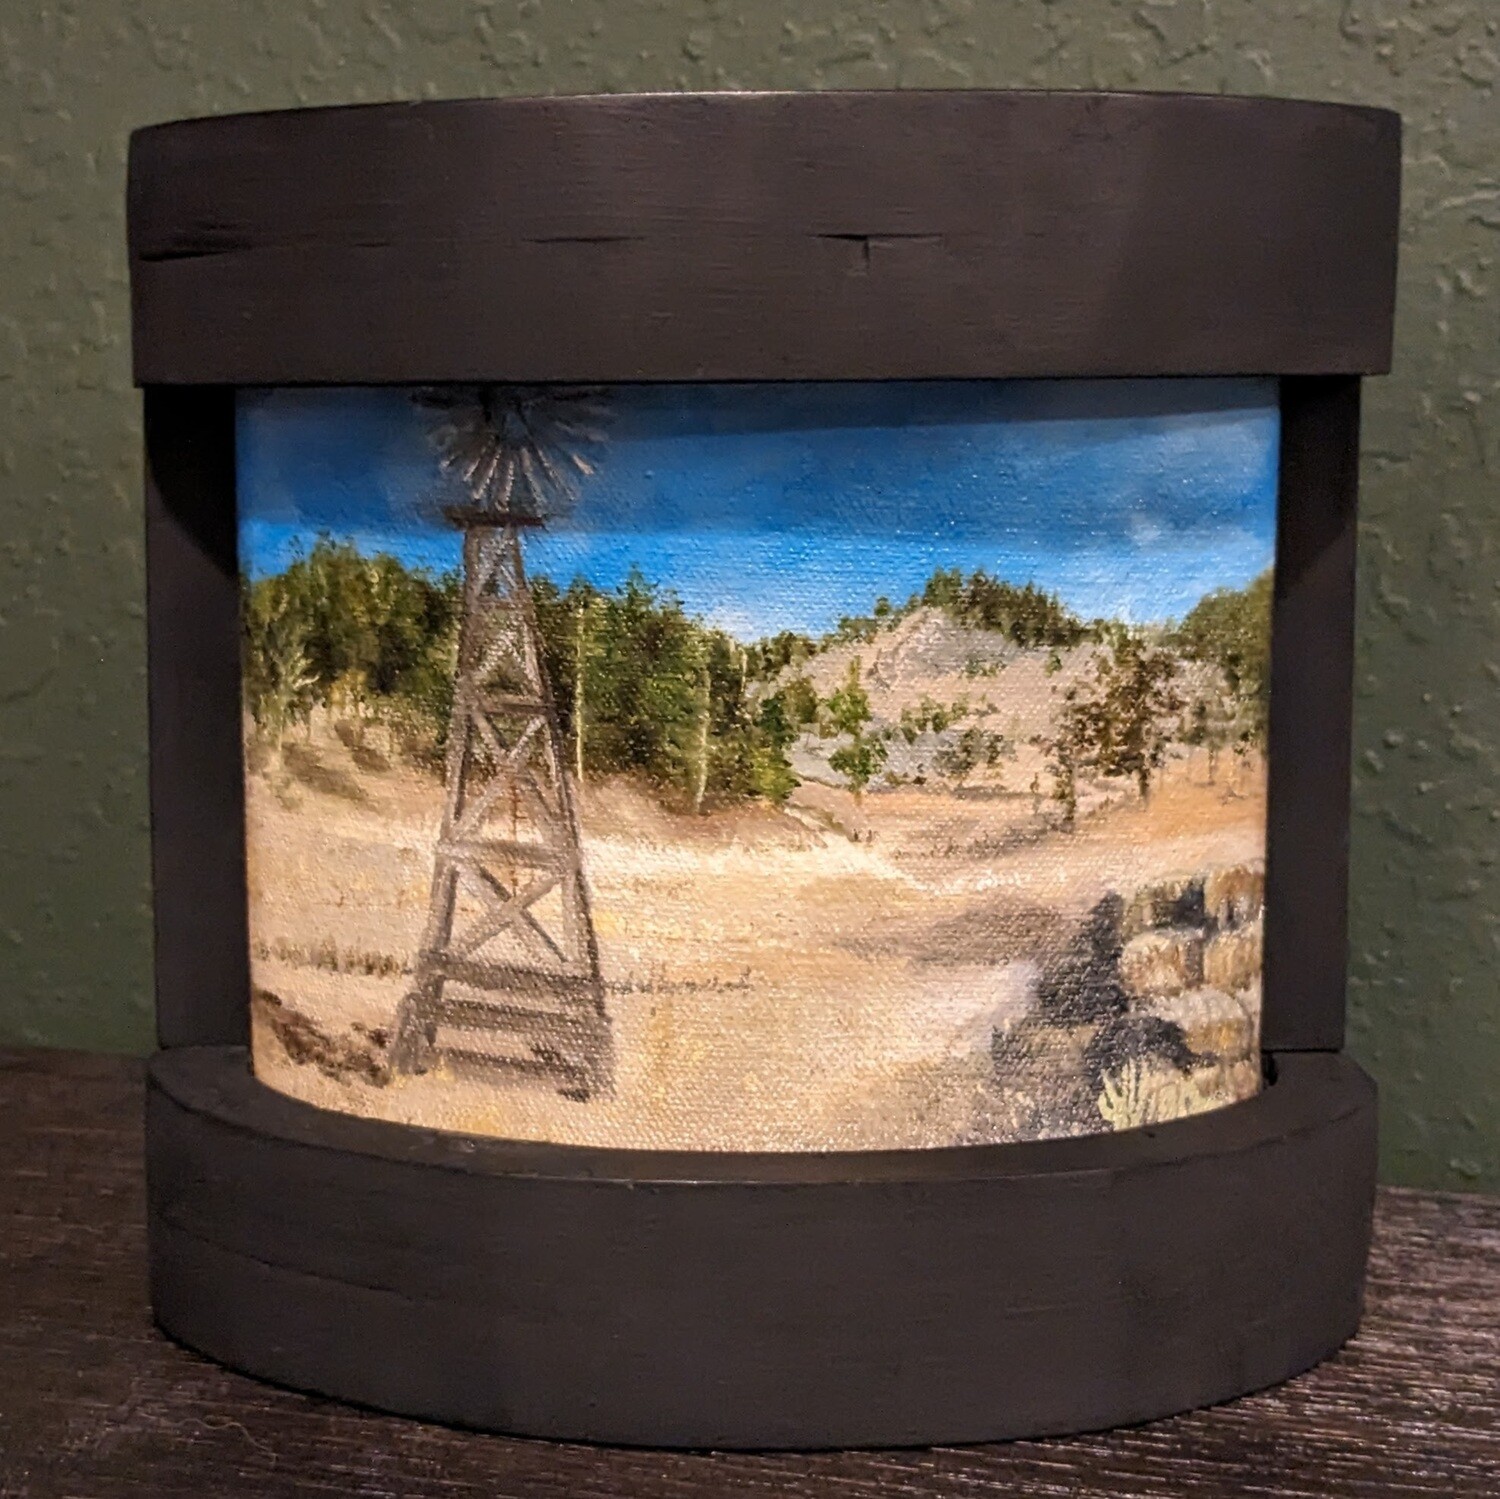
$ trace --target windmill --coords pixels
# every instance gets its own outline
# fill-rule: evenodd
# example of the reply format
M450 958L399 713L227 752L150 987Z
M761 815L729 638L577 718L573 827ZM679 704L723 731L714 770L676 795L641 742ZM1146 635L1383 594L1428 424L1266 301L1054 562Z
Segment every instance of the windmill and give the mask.
M600 440L605 411L598 391L577 387L503 385L423 391L417 401L434 414L430 434L442 471L457 480L465 501L442 512L462 533L462 609L445 763L445 800L434 858L428 913L410 987L398 1009L389 1062L396 1075L425 1071L437 1058L466 1070L539 1080L578 1102L611 1091L614 1052L583 863L576 805L524 564L522 535L565 513L577 499L576 478L594 472L587 451ZM469 1049L438 1043L449 1032L478 1034L484 1043Z

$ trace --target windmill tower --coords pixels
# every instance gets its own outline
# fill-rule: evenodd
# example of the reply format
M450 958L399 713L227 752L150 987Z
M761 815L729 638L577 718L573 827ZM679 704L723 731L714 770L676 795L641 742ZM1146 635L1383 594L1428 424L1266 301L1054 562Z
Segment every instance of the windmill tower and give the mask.
M576 805L524 565L522 537L575 502L574 475L594 472L583 450L600 439L598 393L574 388L499 386L424 393L420 401L438 413L432 434L442 469L461 481L467 502L442 513L463 531L462 608L445 766L445 801L435 853L427 919L410 988L398 1010L389 1063L396 1074L424 1071L437 1058L466 1070L537 1080L578 1101L610 1092L613 1049L583 861ZM482 1038L467 1048L449 1044L450 1032Z

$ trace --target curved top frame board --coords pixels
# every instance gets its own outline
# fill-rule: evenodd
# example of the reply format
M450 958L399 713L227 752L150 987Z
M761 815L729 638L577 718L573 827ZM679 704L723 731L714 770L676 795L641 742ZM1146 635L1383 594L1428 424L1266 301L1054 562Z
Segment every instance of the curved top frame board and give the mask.
M898 91L615 96L399 104L239 115L149 127L132 138L129 203L136 381L144 385L1211 375L1369 375L1389 368L1399 193L1400 119L1386 110L1320 103L1173 94Z

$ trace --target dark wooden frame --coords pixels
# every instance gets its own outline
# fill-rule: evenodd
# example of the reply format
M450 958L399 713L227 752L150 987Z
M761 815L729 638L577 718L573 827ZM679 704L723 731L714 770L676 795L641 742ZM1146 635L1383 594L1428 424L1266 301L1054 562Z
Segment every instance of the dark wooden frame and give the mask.
M1274 582L1268 794L1266 942L1263 975L1262 1043L1267 1052L1341 1048L1344 1043L1356 523L1360 394L1357 378L1293 378L1282 381L1277 543Z
M954 93L465 102L236 117L144 130L132 142L130 205L136 372L146 389L148 592L159 1042L148 1122L153 1298L162 1326L193 1345L264 1376L417 1414L558 1437L739 1446L922 1442L1072 1430L1161 1414L1284 1378L1335 1348L1355 1328L1374 1181L1374 1094L1342 1047L1358 378L1388 366L1400 129L1392 114L1340 106L1179 96ZM1282 428L1270 742L1263 1094L1212 1115L1121 1135L962 1150L821 1156L610 1152L455 1137L319 1112L268 1091L249 1076L233 445L234 385L529 380L1162 376L1280 374Z
M191 1345L257 1375L405 1413L522 1434L634 1444L737 1448L923 1444L1057 1433L1137 1421L1228 1398L1312 1366L1355 1332L1373 1200L1374 1088L1346 1057L1321 1053L1285 1057L1278 1080L1255 1100L1157 1129L1022 1145L810 1156L597 1150L468 1138L325 1113L255 1084L238 1049L186 1048L158 1055L149 1082L151 1297L162 1325Z
M249 956L245 870L238 552L235 519L234 392L228 388L149 388L144 399L148 684L157 1036L161 1047L248 1043Z
M436 380L819 379L1374 373L1390 364L1400 120L1391 112L1340 105L1163 94L982 92L960 90L467 101L233 116L143 129L132 140L129 200L136 379L141 384L405 383Z

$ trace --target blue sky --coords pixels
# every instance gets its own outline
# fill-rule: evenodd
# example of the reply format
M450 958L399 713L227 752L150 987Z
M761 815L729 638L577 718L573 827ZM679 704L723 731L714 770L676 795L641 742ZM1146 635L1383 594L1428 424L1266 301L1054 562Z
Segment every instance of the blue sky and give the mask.
M1057 591L1078 613L1143 620L1182 615L1206 590L1242 584L1271 563L1273 549L1278 417L1274 382L1265 379L625 386L610 391L608 434L574 511L526 538L528 567L565 584L577 573L610 588L634 567L675 590L689 610L748 638L786 627L820 633L844 614L867 612L878 594L902 601L939 565L976 569ZM253 575L280 569L323 530L440 570L457 565L458 535L436 516L453 499L437 469L425 414L399 389L243 391L237 433L242 558Z

